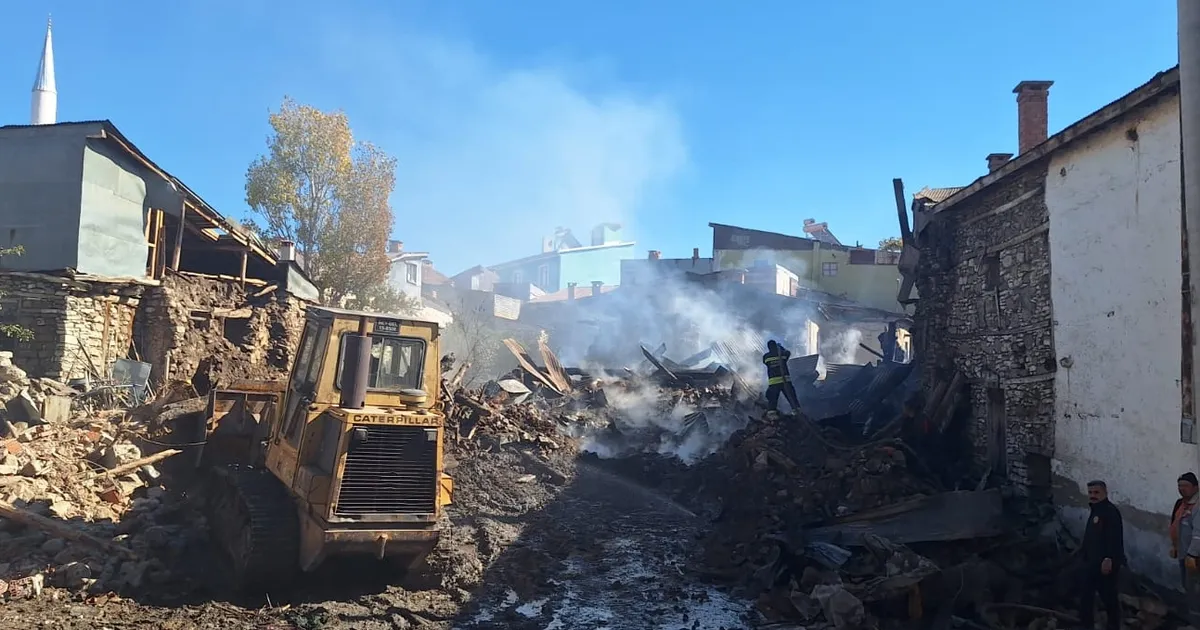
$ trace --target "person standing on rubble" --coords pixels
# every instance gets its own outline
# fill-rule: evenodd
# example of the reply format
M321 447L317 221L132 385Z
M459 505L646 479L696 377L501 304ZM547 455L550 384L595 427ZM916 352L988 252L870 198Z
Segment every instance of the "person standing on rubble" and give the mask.
M1120 512L1108 499L1106 483L1098 479L1087 483L1088 499L1091 507L1081 549L1083 559L1079 616L1084 628L1094 628L1094 597L1098 593L1107 615L1106 627L1110 630L1119 630L1122 621L1118 596L1118 573L1124 563L1123 524Z
M768 380L768 387L766 393L769 411L777 411L779 397L781 393L785 395L793 413L799 412L799 402L794 386L791 381L789 369L787 364L790 357L790 352L774 340L768 340L768 352L763 357L763 363L767 366Z

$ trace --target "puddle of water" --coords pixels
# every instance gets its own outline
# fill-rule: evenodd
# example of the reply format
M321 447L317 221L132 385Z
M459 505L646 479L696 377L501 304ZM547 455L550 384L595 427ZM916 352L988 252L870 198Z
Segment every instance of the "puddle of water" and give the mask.
M535 618L542 615L543 608L548 602L548 598L542 598L525 603L516 608L516 612L528 618Z

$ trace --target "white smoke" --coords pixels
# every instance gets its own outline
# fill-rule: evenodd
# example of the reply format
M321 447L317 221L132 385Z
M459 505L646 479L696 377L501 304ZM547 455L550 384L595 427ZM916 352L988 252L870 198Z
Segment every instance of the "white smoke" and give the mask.
M746 425L748 415L737 413L738 405L729 398L703 397L697 400L684 399L680 391L661 388L650 379L640 379L612 381L605 389L607 401L606 418L610 424L585 428L576 434L583 439L583 450L605 458L623 457L639 453L654 453L674 456L688 465L715 452L738 430Z
M850 364L856 362L863 336L860 330L851 328L831 336L828 340L821 344L821 354L829 363L840 364Z
M638 284L626 285L600 298L582 298L574 309L564 309L565 319L551 323L553 344L563 365L578 366L590 374L609 376L605 389L611 425L585 435L585 449L604 457L627 455L634 451L672 454L689 463L714 452L745 424L750 410L736 407L729 395L685 398L677 390L661 388L650 376L654 370L641 351L643 346L660 360L671 360L681 369L714 369L716 363L735 373L752 392L762 391L766 372L761 360L767 339L774 339L791 348L807 348L807 326L813 312L809 303L738 284L709 286L676 273L641 274ZM628 369L638 375L630 379Z

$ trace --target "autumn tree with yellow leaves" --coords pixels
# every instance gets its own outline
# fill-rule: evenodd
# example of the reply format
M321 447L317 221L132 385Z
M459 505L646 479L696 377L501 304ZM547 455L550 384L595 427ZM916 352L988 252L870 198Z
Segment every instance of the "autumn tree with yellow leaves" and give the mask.
M310 278L320 290L323 303L338 306L348 301L354 306L376 310L410 310L415 306L386 285L390 267L387 246L394 222L389 199L395 185L396 160L372 144L354 139L346 113L340 111L326 112L285 97L280 110L269 115L268 151L253 162L246 171L246 202L263 223L255 226L268 240L292 240Z

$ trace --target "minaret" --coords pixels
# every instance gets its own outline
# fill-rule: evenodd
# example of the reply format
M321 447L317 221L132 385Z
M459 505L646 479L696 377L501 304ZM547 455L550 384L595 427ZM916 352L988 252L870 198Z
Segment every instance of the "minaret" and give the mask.
M54 70L51 27L51 22L48 20L43 49L32 92L31 109L31 124L36 125L52 124L56 123L57 104L57 97Z

